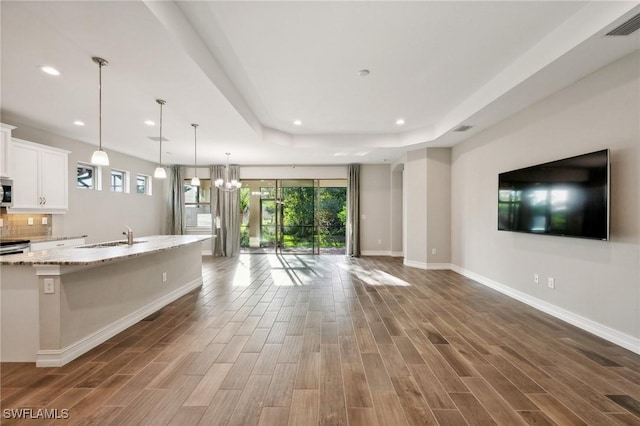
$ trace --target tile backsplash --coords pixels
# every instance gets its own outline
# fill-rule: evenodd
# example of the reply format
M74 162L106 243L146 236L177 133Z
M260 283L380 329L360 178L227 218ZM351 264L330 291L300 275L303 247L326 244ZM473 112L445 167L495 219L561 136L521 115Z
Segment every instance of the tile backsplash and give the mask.
M0 238L16 238L42 236L52 236L52 214L7 214L4 208L0 211L0 219L2 219L2 227L0 227ZM33 225L29 225L30 217L32 220ZM42 224L45 217L47 224Z

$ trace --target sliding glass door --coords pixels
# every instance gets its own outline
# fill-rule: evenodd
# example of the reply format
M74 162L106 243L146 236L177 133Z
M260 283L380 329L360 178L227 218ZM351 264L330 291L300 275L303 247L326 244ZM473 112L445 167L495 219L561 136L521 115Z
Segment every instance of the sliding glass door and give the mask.
M281 180L278 189L278 216L277 221L279 225L278 234L278 243L277 247L281 253L295 253L318 254L318 247L316 223L316 188L314 180Z
M345 254L346 180L288 179L290 180L243 180L243 187L240 194L242 218L241 225L241 251L251 253L324 254Z

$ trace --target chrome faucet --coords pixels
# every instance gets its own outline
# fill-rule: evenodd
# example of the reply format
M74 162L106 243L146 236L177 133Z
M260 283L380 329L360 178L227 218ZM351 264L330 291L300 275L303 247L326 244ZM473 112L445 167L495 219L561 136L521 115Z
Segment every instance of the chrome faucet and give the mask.
M127 244L129 245L133 245L133 232L131 228L129 226L125 225L124 225L127 229L127 231L122 233L124 234L122 235L126 235L127 239Z

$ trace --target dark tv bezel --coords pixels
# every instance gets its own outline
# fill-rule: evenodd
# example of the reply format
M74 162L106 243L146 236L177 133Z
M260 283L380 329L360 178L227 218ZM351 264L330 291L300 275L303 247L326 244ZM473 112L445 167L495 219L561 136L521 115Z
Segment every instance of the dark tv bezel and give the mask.
M611 184L611 173L610 150L607 148L583 154L543 163L537 164L530 166L498 173L498 195L500 188L500 177L505 174L543 167L562 162L605 152L606 154L606 238L583 236L560 233L556 233L546 232L542 233L538 232L529 232L521 230L511 229L500 229L499 212L496 210L496 222L498 231L519 233L520 234L575 238L582 239L600 241L610 241L610 208L611 204L610 200ZM498 200L497 206L500 201Z

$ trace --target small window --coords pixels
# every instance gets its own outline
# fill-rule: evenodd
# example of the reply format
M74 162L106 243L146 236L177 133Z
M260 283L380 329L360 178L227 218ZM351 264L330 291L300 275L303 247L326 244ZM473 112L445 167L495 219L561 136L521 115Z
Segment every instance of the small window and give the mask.
M111 192L129 193L128 176L128 172L115 169L111 169L111 178L110 182Z
M82 189L86 189L101 190L101 184L100 180L101 174L101 167L86 163L77 162L77 182L76 187Z
M138 174L136 178L136 192L139 194L152 195L152 190L151 185L152 181L149 175Z

